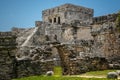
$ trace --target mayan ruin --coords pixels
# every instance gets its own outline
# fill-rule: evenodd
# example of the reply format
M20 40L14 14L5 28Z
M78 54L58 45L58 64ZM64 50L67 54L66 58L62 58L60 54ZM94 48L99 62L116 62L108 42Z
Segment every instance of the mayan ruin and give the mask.
M27 76L36 75L41 75L46 74L47 71L53 71L55 65L56 66L61 66L62 68L62 74L65 75L76 75L87 72L92 71L99 70L116 69L120 69L120 32L115 28L116 24L117 16L120 15L119 13L115 13L96 17L92 17L94 16L94 9L88 8L81 6L70 4L65 4L49 9L43 10L42 13L42 21L35 21L35 27L31 28L19 28L15 27L9 32L0 32L0 76L1 80L9 80L13 78L19 78Z

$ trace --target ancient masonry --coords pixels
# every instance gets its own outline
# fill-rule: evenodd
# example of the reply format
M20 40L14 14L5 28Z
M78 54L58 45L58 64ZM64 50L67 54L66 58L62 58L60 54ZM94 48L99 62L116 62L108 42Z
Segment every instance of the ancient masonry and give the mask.
M115 26L115 22L118 15L118 13L114 14L110 14L102 16L97 17L93 17L94 11L93 9L88 8L71 4L65 4L51 9L43 10L42 15L43 21L36 21L35 23L35 27L27 29L17 28L13 28L11 32L11 34L13 34L17 36L16 41L17 44L14 52L9 52L9 54L10 54L14 53L13 57L8 56L8 50L5 50L5 52L0 52L0 55L3 56L0 60L4 60L0 65L5 65L7 69L5 73L7 78L8 75L9 77L10 78L14 78L33 75L37 75L44 74L48 71L53 71L54 66L61 66L63 70L64 75L68 74L72 75L73 74L78 74L89 71L94 70L100 70L107 69L109 68L108 64L114 64L119 65L115 68L120 68L120 33L116 30ZM1 40L0 47L5 47L1 45L5 43L3 38L7 38L9 36L4 36L0 35L0 42ZM6 64L5 64L7 57L12 61ZM8 32L1 32L1 34L5 34ZM9 68L11 69L9 72L8 65L11 64ZM0 72L0 77L4 76ZM0 67L0 70L4 69Z

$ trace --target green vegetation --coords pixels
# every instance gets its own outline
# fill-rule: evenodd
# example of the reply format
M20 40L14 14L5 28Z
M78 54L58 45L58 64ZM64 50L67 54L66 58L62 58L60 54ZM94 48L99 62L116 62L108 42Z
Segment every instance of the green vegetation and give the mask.
M58 77L61 76L62 76L62 67L60 66L55 66L54 69L54 76Z
M106 80L108 79L102 78L88 78L74 77L61 77L47 76L32 76L34 77L29 77L18 79L13 79L16 80Z
M120 32L120 13L119 11L116 21L116 27L119 32Z
M82 78L85 76L96 76L100 77L101 76L106 77L106 76L108 72L117 71L115 70L110 70L96 71L88 72L84 74L78 75L64 76L62 76L62 68L58 66L54 68L55 73L54 76L33 76L24 78L16 79L12 79L15 80L108 80L105 78Z
M106 76L108 72L112 72L117 70L104 70L102 71L94 71L88 72L84 74L81 75L93 76Z

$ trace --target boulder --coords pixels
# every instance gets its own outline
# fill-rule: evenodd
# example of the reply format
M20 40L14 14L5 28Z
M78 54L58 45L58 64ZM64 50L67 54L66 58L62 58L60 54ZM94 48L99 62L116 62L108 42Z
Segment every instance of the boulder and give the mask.
M117 70L116 72L119 76L120 74L120 70Z
M55 73L52 71L47 71L46 74L47 76L51 76Z
M118 76L117 72L110 72L107 74L107 78L110 79L117 79L118 77Z

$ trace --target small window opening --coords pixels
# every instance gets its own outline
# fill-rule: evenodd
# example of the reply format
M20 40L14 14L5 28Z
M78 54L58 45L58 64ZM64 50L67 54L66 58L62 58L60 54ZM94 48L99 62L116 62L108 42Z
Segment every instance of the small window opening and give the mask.
M117 37L120 38L120 35Z
M52 23L52 19L49 19L49 22Z
M54 23L56 23L56 18L54 18Z
M60 21L60 17L58 17L58 24L62 23Z

